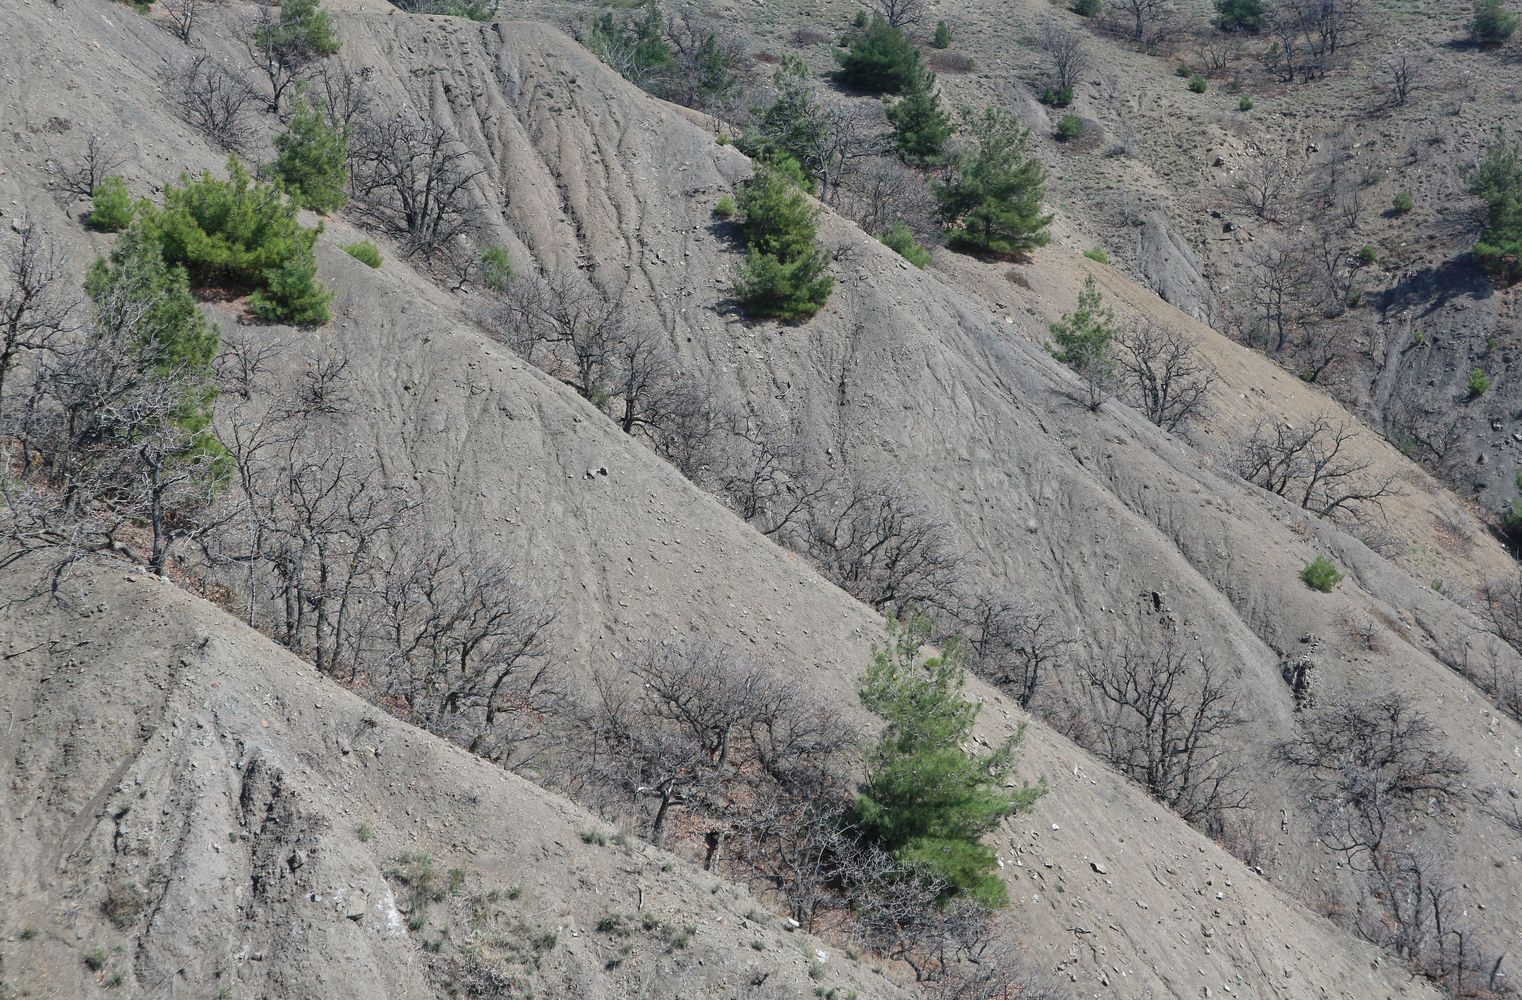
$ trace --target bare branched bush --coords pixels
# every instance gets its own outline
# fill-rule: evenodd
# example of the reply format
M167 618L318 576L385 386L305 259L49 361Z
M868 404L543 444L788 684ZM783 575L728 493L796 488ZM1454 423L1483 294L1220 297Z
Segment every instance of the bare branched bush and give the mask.
M465 146L452 129L422 120L413 112L404 109L390 115L379 111L359 117L351 140L352 184L356 210L365 218L401 242L407 255L430 260L442 254L461 252L460 245L477 227L477 197L473 187L485 171L476 153Z
M884 157L870 157L860 161L856 168L841 178L835 207L871 235L880 236L898 221L904 223L922 244L934 242L939 235L935 200L929 188L919 174L895 160Z
M1276 0L1269 8L1268 31L1274 43L1266 58L1269 67L1281 74L1286 82L1302 81L1307 82L1323 77L1342 65L1348 53L1367 37L1369 26L1365 5L1359 0Z
M225 149L237 151L243 149L251 139L254 131L254 117L259 100L252 85L241 75L229 70L209 54L203 52L196 55L172 72L165 85L182 118L191 126L213 143Z
M911 491L901 485L883 480L850 480L812 510L800 545L820 570L846 592L881 612L903 613L912 608L945 608L954 596L959 558L951 543L949 530Z
M1056 613L1018 597L978 593L957 614L968 654L969 666L975 673L1012 697L1024 708L1030 708L1037 696L1053 662L1075 639L1060 626Z
M365 669L388 694L406 705L406 717L486 758L511 767L523 767L544 749L545 719L557 696L547 642L555 615L513 571L510 565L456 539L426 539L403 547L385 573L365 624Z
M85 147L73 164L61 170L56 181L57 190L77 200L91 199L106 177L114 172L125 162L101 136L92 132L86 138Z
M1381 59L1377 67L1377 80L1389 95L1391 103L1397 107L1405 107L1413 92L1419 87L1426 58L1406 47L1396 46L1387 51Z
M1175 35L1179 29L1179 19L1176 7L1170 0L1107 0L1105 8L1105 24L1113 31L1139 45L1154 45L1162 43Z
M0 245L0 331L0 435L7 431L6 389L9 378L26 356L41 352L51 352L59 346L62 337L76 326L75 318L80 309L80 297L73 291L66 260L39 226L24 212L12 227L19 231L19 241Z
M1390 694L1362 701L1342 701L1312 713L1297 736L1279 745L1276 756L1293 771L1317 819L1317 833L1327 848L1352 857L1380 850L1389 835L1404 833L1413 814L1426 811L1429 805L1453 804L1459 796L1466 770L1462 761L1448 750L1442 735L1403 695Z
M1298 182L1298 177L1286 154L1270 152L1259 157L1238 172L1234 180L1233 188L1238 206L1253 213L1257 218L1272 222L1280 221Z
M927 0L869 0L871 9L893 27L904 28L919 23L924 17L927 7Z
M1058 91L1075 87L1089 67L1089 57L1087 48L1080 33L1049 19L1043 25L1040 45L1051 65L1051 86Z
M1083 670L1099 718L1089 734L1089 748L1189 822L1217 832L1224 825L1225 813L1247 807L1250 799L1241 759L1232 741L1232 732L1242 724L1229 681L1192 651L1171 638L1153 647L1131 643L1117 660L1106 660Z
M1501 959L1487 953L1481 932L1467 918L1468 906L1444 860L1451 852L1433 829L1461 807L1467 768L1447 747L1442 733L1401 694L1387 694L1359 701L1345 700L1309 715L1300 733L1279 745L1276 752L1309 804L1321 843L1346 858L1358 880L1359 904L1351 919L1352 928L1363 937L1390 950L1456 997L1494 996Z
M700 644L646 648L625 672L601 671L578 725L583 751L578 782L612 793L632 809L652 843L663 843L674 809L684 810L704 831L705 867L713 867L722 860L724 845L736 828L745 829L748 808L760 796L798 795L820 782L833 788L837 780L832 776L852 737L831 714L809 704L798 685L742 660L725 648Z
M170 31L184 43L188 45L192 42L193 35L198 21L209 0L159 0L168 15L168 24Z
M1381 512L1384 498L1399 494L1398 482L1394 476L1372 476L1373 459L1354 457L1350 445L1359 435L1349 423L1334 424L1323 415L1297 428L1288 424L1257 424L1235 458L1238 474L1256 486L1287 499L1319 517L1335 521L1356 523L1367 522Z
M1204 360L1190 338L1180 330L1143 319L1128 326L1119 338L1124 349L1119 355L1121 396L1151 422L1169 431L1176 431L1187 422L1199 418L1205 413L1210 389L1214 381L1214 372Z

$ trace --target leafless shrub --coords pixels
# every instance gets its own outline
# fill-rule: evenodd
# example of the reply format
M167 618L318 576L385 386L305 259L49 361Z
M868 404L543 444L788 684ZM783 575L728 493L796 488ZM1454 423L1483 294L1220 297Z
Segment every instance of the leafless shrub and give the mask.
M472 188L485 171L474 152L466 147L451 128L421 120L415 113L404 109L391 114L379 112L360 117L351 140L352 182L356 208L362 216L402 242L406 255L428 260L453 251L475 228L475 196Z
M105 178L121 166L124 162L99 134L92 133L87 136L84 149L74 164L61 172L57 182L57 189L77 200L91 199Z
M1348 423L1334 425L1327 417L1318 417L1298 428L1285 424L1258 423L1236 457L1237 473L1254 485L1285 498L1321 518L1337 521L1365 522L1382 510L1382 499L1399 493L1395 476L1371 478L1372 460L1348 455L1349 445L1358 435Z
M1228 681L1195 653L1171 638L1156 646L1128 645L1118 660L1107 660L1083 670L1099 716L1090 736L1089 748L1190 823L1219 829L1227 812L1244 808L1250 800L1240 759L1230 735L1242 723Z
M893 159L874 156L861 160L857 168L842 177L835 207L871 235L880 236L896 222L903 222L922 243L932 242L939 234L934 196L920 175Z
M1123 350L1119 356L1123 399L1142 413L1151 423L1170 431L1176 431L1181 425L1204 414L1215 373L1202 358L1191 339L1179 329L1143 320L1127 326L1120 339Z
M1383 412L1386 433L1392 442L1406 454L1434 471L1440 478L1451 479L1459 470L1463 456L1464 436L1455 408L1444 401L1430 398L1413 379L1403 379L1397 386Z
M924 16L927 5L926 0L869 0L869 4L874 13L880 16L891 26L902 28L919 23Z
M561 271L540 278L528 276L515 279L505 291L491 318L511 347L526 360L573 388L586 400L604 398L617 346L628 336L627 310L622 300L603 296L578 273Z
M1388 948L1457 997L1493 996L1501 961L1485 954L1478 931L1467 922L1459 885L1448 873L1436 837L1427 829L1445 813L1459 808L1467 768L1447 747L1442 735L1402 694L1388 694L1360 701L1344 701L1310 715L1300 734L1278 746L1277 757L1291 770L1315 817L1317 834L1325 846L1347 857L1359 879L1360 905L1352 920L1353 929L1368 940Z
M254 127L252 117L259 100L251 84L240 75L228 70L212 56L203 52L191 58L172 74L166 86L182 118L213 143L229 150L240 150L251 140Z
M1271 153L1260 157L1238 172L1233 187L1239 207L1251 211L1256 217L1268 221L1279 221L1288 199L1298 182L1296 172L1289 162L1287 156Z
M546 653L555 612L535 596L506 563L452 539L427 539L404 548L386 572L367 624L365 667L387 693L405 703L408 717L429 730L452 739L473 752L508 766L523 767L542 747L543 717L555 700L552 662Z
M1343 624L1345 633L1362 648L1367 651L1382 651L1386 645L1387 630L1374 614L1366 609L1351 610L1344 619Z
M733 428L725 435L728 445L723 456L711 466L712 486L717 495L740 516L763 534L787 543L796 543L797 534L829 494L828 478L818 474L810 467L801 443L784 429L767 426Z
M1075 639L1061 628L1055 612L1017 597L979 593L970 599L958 615L972 671L1014 698L1024 709L1031 706L1053 661Z
M168 15L170 31L186 45L191 43L196 23L209 0L159 0Z
M975 59L970 55L964 52L945 50L934 50L927 56L927 61L930 67L938 72L958 74L971 73L976 67Z
M37 225L23 212L13 225L19 232L19 243L0 247L0 277L5 283L0 288L0 434L7 430L5 390L10 377L26 356L38 352L51 352L57 347L62 336L75 327L74 318L80 306L79 298L72 290L66 260Z
M705 867L718 864L734 823L745 816L737 807L757 795L793 794L828 778L851 737L830 714L810 705L795 682L786 681L720 647L700 644L647 648L634 659L625 677L605 670L596 674L593 693L577 725L582 745L580 783L610 791L634 808L652 843L663 843L672 812L680 807L705 827Z
M1397 107L1405 107L1413 91L1419 87L1425 60L1420 55L1405 47L1393 47L1384 54L1376 69L1378 81L1390 95L1391 103Z
M1139 45L1155 45L1167 40L1177 33L1179 27L1177 10L1171 0L1107 0L1105 11L1105 23L1112 30Z
M671 63L663 74L658 92L663 98L687 107L719 114L732 114L740 89L737 73L746 65L747 53L743 36L733 31L719 20L683 6L667 16L665 26L666 39L672 54ZM726 76L727 69L736 75Z
M323 60L310 75L310 90L331 126L349 136L354 136L357 125L372 111L373 101L370 80L372 73L370 66L355 70L336 57Z
M916 866L903 863L877 848L866 846L844 855L840 879L845 886L860 934L870 949L911 966L918 983L942 979L958 961L978 960L991 939L991 920L986 908L966 903L939 904L946 892L946 881Z
M1089 66L1089 55L1081 34L1049 19L1043 25L1040 45L1050 61L1052 68L1051 80L1054 89L1060 90L1075 87Z
M1269 9L1268 30L1275 43L1266 56L1269 67L1281 73L1287 83L1297 79L1307 82L1325 76L1341 64L1346 53L1360 43L1368 33L1367 12L1361 0L1276 0Z
M844 590L881 612L902 613L913 607L942 608L955 589L958 559L946 528L908 488L885 480L851 480L812 510L800 545L822 572Z
M1459 795L1466 769L1462 761L1447 749L1441 733L1402 695L1393 693L1362 701L1343 701L1312 713L1299 735L1278 745L1277 758L1292 769L1316 816L1318 834L1328 848L1352 857L1380 850L1389 834L1401 832L1414 812L1426 810L1429 804L1453 803Z

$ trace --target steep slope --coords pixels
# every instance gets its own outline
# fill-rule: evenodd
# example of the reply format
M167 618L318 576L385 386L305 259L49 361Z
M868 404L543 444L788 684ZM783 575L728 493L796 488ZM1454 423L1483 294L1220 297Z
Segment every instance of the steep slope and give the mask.
M363 13L339 19L348 60L373 67L381 100L412 99L480 143L505 190L504 231L518 266L588 262L607 288L629 284L641 307L664 320L684 358L738 405L793 419L826 459L901 476L944 510L968 552L968 573L1044 595L1100 646L1160 633L1164 616L1220 663L1238 665L1244 709L1255 721L1243 753L1288 730L1293 718L1277 667L1307 630L1333 636L1343 613L1370 606L1404 623L1402 639L1377 658L1332 640L1321 668L1328 688L1378 689L1395 679L1446 726L1479 774L1499 776L1519 737L1440 662L1462 663L1473 625L1456 607L1350 540L1201 467L1195 454L1117 410L1093 416L1067 403L1072 382L1039 352L1007 336L998 317L929 276L911 273L839 220L826 220L827 239L853 252L837 264L842 286L824 315L803 329L750 326L709 309L723 299L735 249L708 225L708 207L747 167L680 115L646 100L557 33L521 23L489 27ZM250 335L348 352L359 386L351 436L479 540L510 554L564 605L559 648L573 669L649 638L698 632L803 674L820 696L846 707L878 622L788 554L776 550L565 391L480 333L453 300L396 264L371 273L336 250L353 232L336 221L322 243L322 272L338 292L336 323L315 333L247 328ZM1063 741L1036 727L1027 772L1049 776L1055 791L1000 839L1018 902L1010 916L1012 946L1068 971L1086 994L1186 996L1228 985L1241 996L1380 996L1420 990L1389 963L1320 920ZM85 19L38 9L0 27L30 79L56 74L73 50L100 53L68 96L69 132L108 128L129 143L134 187L220 159L169 116L147 73L179 50L157 27L102 3ZM1476 817L1462 835L1462 859L1491 912L1515 920L1517 859L1498 827ZM30 203L49 229L83 239L56 210L36 203L49 144L23 137L1 185L7 201ZM1306 593L1293 578L1316 547L1334 551L1355 575L1331 598ZM5 130L29 135L60 110L57 95L6 87ZM1275 874L1298 884L1326 861L1309 850L1297 819L1285 821ZM991 736L1017 714L985 688ZM1082 891L1046 889L1059 875ZM1269 783L1264 808L1285 795Z
M106 563L69 605L27 596L32 579L12 572L4 581L1 712L9 721L0 751L5 823L0 825L0 984L9 996L432 997L443 969L473 996L618 997L798 997L821 985L875 997L908 996L898 986L756 909L754 898L661 852L615 837L603 821L512 775L390 718L211 606L154 577ZM424 873L408 852L431 855L438 899L415 895ZM633 934L608 933L607 920L624 917ZM818 948L827 956L822 974L809 975Z

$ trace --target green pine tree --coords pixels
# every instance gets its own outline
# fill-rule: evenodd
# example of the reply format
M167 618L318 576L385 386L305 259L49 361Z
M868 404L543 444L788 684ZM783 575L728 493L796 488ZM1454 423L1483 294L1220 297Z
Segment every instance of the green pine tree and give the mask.
M937 22L932 44L934 48L944 50L950 46L952 39L952 35L948 24L944 19Z
M751 315L797 320L813 316L825 304L833 287L833 279L825 273L829 257L817 241L817 209L796 185L794 176L763 161L758 165L755 176L744 186L739 200L740 232L748 246L747 260L741 268L736 285L737 296Z
M994 850L982 842L1004 819L1029 806L1045 791L1044 785L1007 788L1023 729L985 755L968 749L979 706L963 697L967 660L957 641L946 642L939 655L924 655L922 648L929 638L928 625L918 618L902 624L890 624L887 642L878 648L859 693L865 706L887 724L867 761L866 778L855 808L863 832L905 864L920 867L946 880L949 895L997 908L1008 902L1005 886L999 878Z
M853 37L847 51L836 55L840 66L834 76L841 84L870 93L899 93L922 72L920 52L905 33L879 16L872 19L868 26Z
M283 189L301 206L321 214L329 214L343 207L347 203L348 169L348 140L344 134L308 103L303 103L292 117L286 131L275 138L276 159L271 170Z
M266 30L274 32L271 48L291 53L301 59L338 53L340 46L330 14L321 7L321 0L283 0L279 19Z
M1471 192L1481 198L1486 206L1486 226L1473 248L1474 260L1487 274L1508 285L1522 280L1522 146L1506 140L1500 130L1469 178Z
M1262 31L1267 25L1267 8L1264 0L1215 0L1217 15L1214 23L1220 30L1228 32L1245 31L1255 34Z
M909 162L922 165L938 165L944 158L944 148L953 131L951 118L942 108L935 87L935 75L924 70L906 88L902 99L886 107L887 116L894 129L894 141L901 155Z
M1485 46L1498 46L1505 43L1517 29L1520 19L1507 8L1506 0L1476 0L1473 17L1470 26L1471 38L1477 44Z
M1115 377L1114 343L1116 334L1116 320L1113 310L1105 304L1094 277L1090 275L1086 279L1078 297L1077 308L1050 326L1053 341L1052 354L1082 377L1088 390L1090 409L1097 409L1104 400Z
M975 144L956 158L950 179L934 188L940 216L947 229L948 243L954 248L1006 257L1019 255L1050 241L1045 231L1052 217L1042 212L1045 176L1043 167L1029 151L1028 133L1012 118L992 107L979 114L964 114L964 122Z
M131 224L134 213L134 205L124 179L118 176L105 176L92 193L92 208L87 221L94 228L108 232L121 232Z
M132 347L143 371L183 377L186 394L175 415L175 422L192 433L207 431L211 421L211 406L216 394L212 386L212 366L220 346L216 330L205 319L190 290L185 268L165 264L159 238L151 225L140 219L119 237L108 258L97 259L86 274L85 290L93 305L96 336L118 338ZM197 442L198 450L210 442Z
M228 158L228 180L222 181L205 172L196 180L182 175L180 187L166 187L163 210L145 213L144 220L159 238L166 263L185 266L192 280L204 284L229 283L253 286L259 293L250 304L262 318L303 323L326 323L331 294L317 285L314 247L322 227L306 228L298 222L296 204L272 184L256 182L235 155Z

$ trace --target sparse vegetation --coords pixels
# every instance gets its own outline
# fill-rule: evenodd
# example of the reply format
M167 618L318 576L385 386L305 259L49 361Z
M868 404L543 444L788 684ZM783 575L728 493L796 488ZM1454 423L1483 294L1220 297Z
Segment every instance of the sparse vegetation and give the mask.
M737 214L738 210L735 200L731 195L725 194L719 199L714 208L714 215L721 220L728 221L733 219Z
M1467 385L1469 396L1474 397L1481 396L1491 388L1491 380L1482 368L1474 367L1470 373Z
M147 896L140 887L130 882L116 881L109 886L101 906L102 912L118 930L125 930L135 925L148 904Z
M1409 193L1401 192L1395 195L1392 202L1392 211L1395 216L1402 216L1408 214L1414 209L1414 199Z

